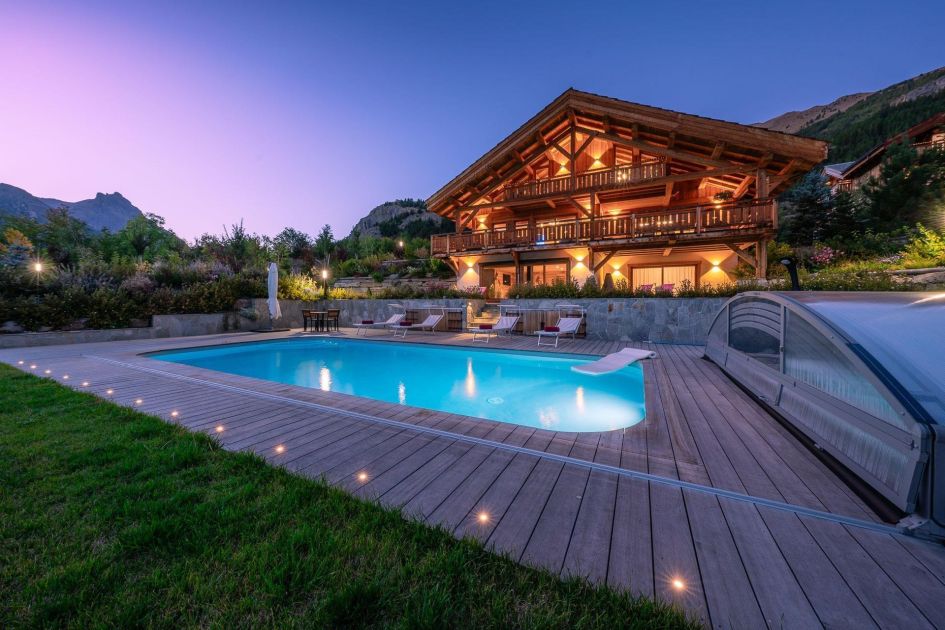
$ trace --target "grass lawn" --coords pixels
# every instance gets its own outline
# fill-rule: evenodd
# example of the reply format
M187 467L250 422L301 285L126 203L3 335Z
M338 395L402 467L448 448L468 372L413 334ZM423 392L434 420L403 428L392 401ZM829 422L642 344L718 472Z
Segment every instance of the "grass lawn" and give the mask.
M690 627L675 609L622 595L575 580L565 581L493 555L471 542L454 540L448 533L403 520L397 513L352 498L321 483L292 476L251 455L224 452L213 440L0 364L0 628L28 626L272 626L495 627Z

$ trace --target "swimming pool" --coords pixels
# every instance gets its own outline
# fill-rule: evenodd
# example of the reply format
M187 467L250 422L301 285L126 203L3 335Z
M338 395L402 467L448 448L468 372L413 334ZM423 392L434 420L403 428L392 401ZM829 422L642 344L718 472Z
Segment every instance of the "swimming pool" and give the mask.
M241 344L155 353L151 358L261 379L538 428L562 431L607 431L631 426L645 419L643 373L640 365L632 365L613 373L595 376L573 372L570 368L598 357L448 347L403 343L320 338L307 338Z

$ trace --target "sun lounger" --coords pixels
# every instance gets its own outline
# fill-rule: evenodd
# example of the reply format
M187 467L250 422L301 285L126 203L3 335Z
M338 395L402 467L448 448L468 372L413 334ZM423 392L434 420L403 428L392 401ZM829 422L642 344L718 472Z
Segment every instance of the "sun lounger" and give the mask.
M591 375L599 375L614 372L642 359L654 358L657 356L655 352L651 351L632 348L628 347L592 362L571 367L572 371L578 372Z
M510 336L512 331L517 324L519 319L518 315L513 316L507 315L500 317L496 323L491 325L481 325L477 328L471 329L473 333L473 341L479 341L480 336L484 337L483 341L488 343L490 337L504 333Z
M396 313L386 320L379 322L375 322L372 320L363 320L359 323L354 323L353 325L357 330L357 334L361 335L363 330L374 329L379 329L388 328L396 325L405 318L405 313Z
M407 332L411 330L425 330L429 329L431 333L435 333L435 328L443 318L444 314L430 314L423 322L409 325L402 321L391 327L393 331L394 335L399 335L405 337Z
M576 334L584 317L563 317L558 320L557 325L553 326L546 326L544 329L537 332L538 338L538 346L545 345L553 345L548 342L542 344L543 337L550 337L554 338L554 346L557 347L559 339L563 336L570 335L572 339L576 338Z

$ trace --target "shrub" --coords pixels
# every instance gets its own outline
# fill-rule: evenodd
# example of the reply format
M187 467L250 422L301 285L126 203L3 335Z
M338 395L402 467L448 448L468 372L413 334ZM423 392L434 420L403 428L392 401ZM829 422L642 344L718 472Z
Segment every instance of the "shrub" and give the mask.
M278 296L281 299L312 301L322 296L322 288L317 280L313 277L307 274L287 274L280 276Z
M902 263L905 268L919 268L940 266L945 265L945 231L940 233L918 224L915 235L911 238L902 253Z

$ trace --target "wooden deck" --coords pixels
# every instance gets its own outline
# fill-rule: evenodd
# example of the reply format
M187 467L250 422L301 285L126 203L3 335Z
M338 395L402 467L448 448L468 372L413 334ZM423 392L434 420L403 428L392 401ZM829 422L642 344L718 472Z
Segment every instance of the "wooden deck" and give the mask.
M715 627L945 627L945 548L901 535L882 522L854 493L694 347L655 345L659 358L645 365L646 421L625 430L602 433L560 433L506 424L220 373L139 356L154 350L232 343L300 335L297 331L279 335L230 334L208 337L61 346L0 351L0 359L22 369L92 393L216 436L228 450L249 450L302 475L322 478L359 496L401 509L409 516L483 541L488 547L524 563L677 603L690 613ZM604 355L629 343L580 340L563 344L557 351ZM471 344L469 334L408 335L406 343ZM536 350L534 337L493 340L488 347ZM377 332L371 338L403 344Z

